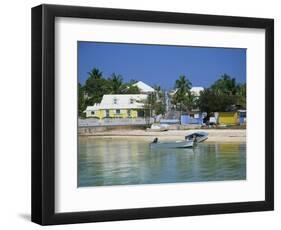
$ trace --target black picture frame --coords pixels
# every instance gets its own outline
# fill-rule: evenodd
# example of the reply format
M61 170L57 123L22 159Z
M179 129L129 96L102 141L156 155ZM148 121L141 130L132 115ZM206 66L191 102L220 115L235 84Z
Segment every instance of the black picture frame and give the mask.
M216 214L274 210L274 204L274 20L270 19L193 14L116 9L52 5L41 5L32 8L32 210L32 221L42 225L65 224L89 222L110 221L150 218L156 218ZM55 30L55 17L62 17L117 20L162 23L185 24L219 26L265 29L265 77L265 104L265 144L265 201L260 201L196 205L129 209L62 213L55 213L55 86L55 48L54 44Z

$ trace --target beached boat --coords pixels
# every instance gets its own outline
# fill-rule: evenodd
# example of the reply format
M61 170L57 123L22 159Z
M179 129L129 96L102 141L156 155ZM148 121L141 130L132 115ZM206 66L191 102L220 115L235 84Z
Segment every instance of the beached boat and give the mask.
M147 128L146 131L151 132L159 132L168 131L168 125L161 125L163 124L159 125L152 124L151 127L152 128Z
M194 141L190 140L175 141L171 142L158 142L158 138L155 138L153 142L150 145L151 148L192 148L194 144Z
M185 140L189 140L189 141L193 140L194 142L199 143L205 141L207 138L208 140L208 133L204 132L194 132L190 134L186 136L185 135Z

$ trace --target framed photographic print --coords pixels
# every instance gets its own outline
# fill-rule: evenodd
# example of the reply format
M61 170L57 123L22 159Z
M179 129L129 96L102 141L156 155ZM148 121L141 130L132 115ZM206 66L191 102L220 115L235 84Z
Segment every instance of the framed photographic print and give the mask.
M274 210L274 200L274 20L269 19L162 12L52 5L40 5L32 9L32 221L42 225L168 217Z

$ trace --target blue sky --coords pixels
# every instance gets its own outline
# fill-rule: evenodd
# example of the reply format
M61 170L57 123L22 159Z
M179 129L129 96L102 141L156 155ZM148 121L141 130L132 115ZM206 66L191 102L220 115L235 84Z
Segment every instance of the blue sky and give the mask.
M230 48L215 48L201 47L154 45L130 44L93 42L79 42L78 44L78 80L83 85L88 76L88 72L93 68L97 68L102 71L104 77L109 77L112 73L121 74L125 82L132 80L130 79L140 80L152 86L156 84L167 90L173 88L176 79L181 75L185 75L191 82L193 86L199 86L208 87L222 75L225 73L235 78L238 83L246 83L246 49Z

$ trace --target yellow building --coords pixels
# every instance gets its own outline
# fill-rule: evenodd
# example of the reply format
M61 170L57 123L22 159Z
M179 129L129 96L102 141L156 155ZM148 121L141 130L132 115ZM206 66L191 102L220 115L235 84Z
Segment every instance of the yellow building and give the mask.
M218 123L224 125L234 125L238 124L238 113L236 112L219 112L219 116Z
M133 118L144 117L144 101L146 100L147 96L148 95L142 94L117 94L113 95L104 95L100 104L95 104L92 106L88 106L84 112L86 113L86 117L88 118L92 117L93 118L103 119L104 118Z

